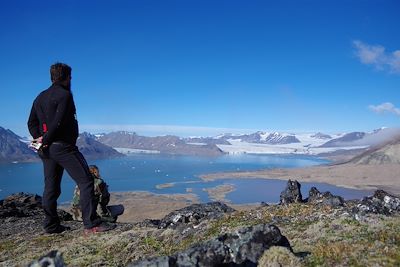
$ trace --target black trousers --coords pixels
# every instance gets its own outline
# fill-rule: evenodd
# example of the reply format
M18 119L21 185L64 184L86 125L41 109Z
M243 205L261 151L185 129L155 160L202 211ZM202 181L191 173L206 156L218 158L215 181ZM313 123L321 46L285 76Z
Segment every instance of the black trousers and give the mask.
M80 202L82 213L84 228L90 228L96 226L101 222L96 212L96 205L94 195L94 181L89 171L88 165L82 154L78 150L77 146L66 143L56 142L50 145L50 146L41 158L43 162L44 170L45 186L43 195L42 204L45 214L44 228L47 232L55 229L61 224L57 212L57 200L61 193L61 181L64 168L80 188Z

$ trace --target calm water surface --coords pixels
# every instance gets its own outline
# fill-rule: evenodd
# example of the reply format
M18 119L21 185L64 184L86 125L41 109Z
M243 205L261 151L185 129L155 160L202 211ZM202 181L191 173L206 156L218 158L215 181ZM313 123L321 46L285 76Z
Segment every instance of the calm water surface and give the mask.
M158 155L138 154L127 157L115 159L88 161L88 163L97 165L103 178L109 185L110 191L148 191L160 194L185 193L187 188L191 188L193 192L199 196L202 201L206 202L210 200L207 194L203 189L225 184L231 184L235 186L236 190L225 197L235 203L278 202L280 193L285 187L286 181L262 179L227 179L209 182L203 181L196 177L201 174L228 171L235 171L254 170L272 168L290 168L310 166L327 163L325 161L314 157L300 156L281 156L273 155L269 156L249 155L229 155L218 157L203 157ZM42 163L32 163L0 164L0 199L17 192L27 192L42 195L43 188ZM308 197L308 190L315 185L320 191L329 191L342 196L346 199L360 198L370 193L370 192L341 188L326 184L310 183L302 183L302 192L304 197ZM71 200L75 184L66 172L62 182L62 193L59 202L67 202ZM156 189L157 184L174 183L173 187L161 189Z

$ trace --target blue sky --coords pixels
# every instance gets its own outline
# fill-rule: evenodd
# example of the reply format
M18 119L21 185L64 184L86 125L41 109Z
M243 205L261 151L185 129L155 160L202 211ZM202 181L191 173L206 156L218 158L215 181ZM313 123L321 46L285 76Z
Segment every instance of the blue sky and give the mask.
M392 1L216 1L20 1L16 0L0 2L0 109L1 115L0 126L8 128L21 135L27 135L26 123L32 102L38 93L49 86L49 66L56 61L65 62L73 67L72 85L81 130L89 130L93 133L114 130L129 130L148 135L166 134L191 135L212 135L220 133L259 130L300 132L309 131L335 132L352 131L369 131L383 126L398 127L400 122L400 34L398 34L400 1Z

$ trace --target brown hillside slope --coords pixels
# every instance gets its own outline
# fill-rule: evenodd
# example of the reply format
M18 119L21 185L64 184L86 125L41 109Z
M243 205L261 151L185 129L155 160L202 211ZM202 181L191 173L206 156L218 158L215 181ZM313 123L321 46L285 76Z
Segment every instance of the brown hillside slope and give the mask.
M350 163L359 164L377 165L386 164L400 164L400 136L380 146L372 148L357 156L350 160Z

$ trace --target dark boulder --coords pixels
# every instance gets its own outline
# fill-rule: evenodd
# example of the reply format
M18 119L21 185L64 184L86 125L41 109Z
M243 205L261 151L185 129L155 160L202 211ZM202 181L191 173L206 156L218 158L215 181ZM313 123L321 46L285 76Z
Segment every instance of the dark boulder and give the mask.
M378 214L391 215L400 212L400 198L396 196L390 194L382 190L376 190L373 196L368 197L364 197L357 206L353 209L353 213L357 214L374 213Z
M42 197L38 195L20 192L20 193L13 194L0 201L0 218L17 217L45 216L42 207ZM72 215L65 211L61 210L57 210L60 220L64 221L68 221L72 220Z
M62 267L66 266L63 259L62 254L61 252L55 250L48 253L48 254L40 258L40 259L29 264L29 267L46 267L50 266L55 267Z
M315 187L312 187L309 192L309 196L307 200L308 203L319 203L324 205L328 205L333 207L342 206L344 205L344 200L342 197L331 194L329 191L322 193Z
M302 196L300 188L301 188L301 184L296 180L292 181L293 180L289 180L286 187L284 191L281 192L280 197L280 204L299 203L303 202Z
M290 244L286 237L282 235L279 229L273 225L260 224L259 225L242 228L232 233L225 234L201 244L196 245L184 251L171 256L165 256L146 260L129 265L130 266L167 266L172 267L195 266L203 267L216 266L257 266L258 260L266 250L273 246L281 246L289 248L292 251Z
M69 213L63 210L58 209L57 212L58 216L61 221L72 221L73 219L73 218L72 214Z
M0 206L0 218L13 217L24 217L36 215L42 211L42 204L41 206L42 198L35 194L25 194L27 193L19 193L13 194L5 198L2 202Z
M235 210L223 203L217 202L210 202L212 203L200 204L194 204L179 210L174 211L165 216L162 220L158 222L158 228L163 229L170 227L174 228L179 225L198 224L201 220L206 219L208 220L222 217L225 213L229 213L235 211Z

